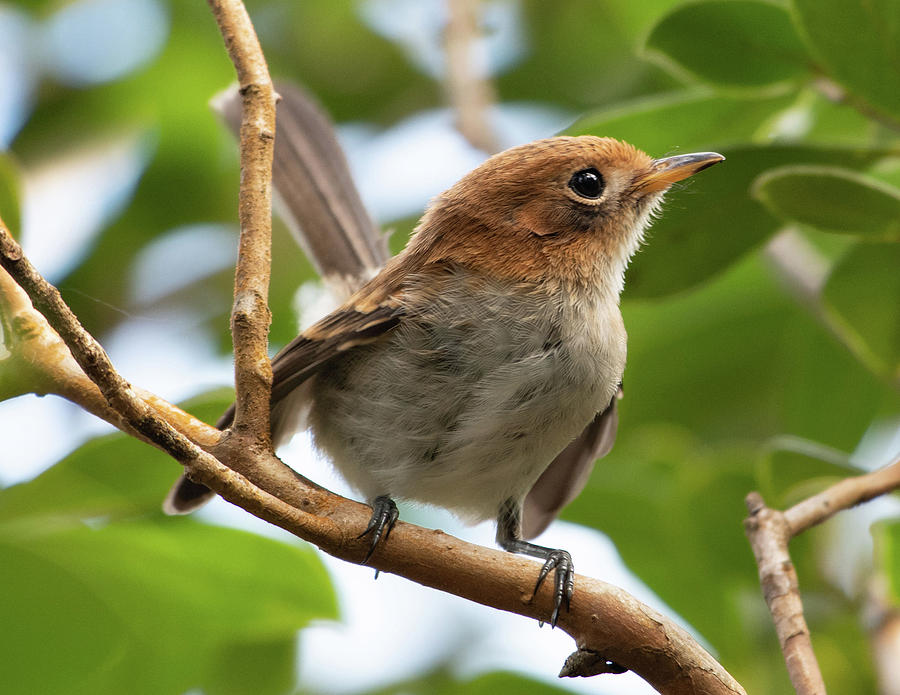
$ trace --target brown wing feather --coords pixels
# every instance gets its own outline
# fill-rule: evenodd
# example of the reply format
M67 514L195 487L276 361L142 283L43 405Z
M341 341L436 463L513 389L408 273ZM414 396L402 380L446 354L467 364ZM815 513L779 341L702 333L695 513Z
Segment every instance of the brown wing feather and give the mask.
M557 516L563 507L575 499L587 483L596 460L606 455L614 445L618 422L617 401L622 395L621 386L606 409L598 413L581 434L558 454L534 485L524 500L522 519L523 538L529 539L540 535Z
M285 347L272 361L273 373L272 406L276 405L281 399L307 379L327 361L338 354L356 346L372 342L399 324L403 310L393 303L380 305L370 312L360 312L351 307L343 307L310 328Z

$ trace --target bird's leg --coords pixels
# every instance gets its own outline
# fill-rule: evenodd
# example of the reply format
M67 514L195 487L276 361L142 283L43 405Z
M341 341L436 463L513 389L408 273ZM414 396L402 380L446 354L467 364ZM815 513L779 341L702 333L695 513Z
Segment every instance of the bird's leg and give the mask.
M367 564L380 541L386 541L392 529L399 517L397 506L389 496L378 496L372 502L373 512L367 527L357 538L362 538L371 534L371 541L369 549L362 563Z
M565 604L568 611L574 588L574 565L570 554L566 550L547 548L521 539L521 503L514 500L507 500L502 506L498 515L496 541L506 551L527 555L544 560L544 564L540 571L534 589L535 594L551 570L555 570L554 595L555 602L550 621L552 627L556 626L561 606Z

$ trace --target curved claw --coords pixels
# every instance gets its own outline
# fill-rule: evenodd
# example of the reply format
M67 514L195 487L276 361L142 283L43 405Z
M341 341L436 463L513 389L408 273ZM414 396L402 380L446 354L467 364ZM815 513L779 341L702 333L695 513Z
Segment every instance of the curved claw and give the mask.
M564 550L551 550L547 555L535 585L534 592L536 593L551 570L555 568L554 587L554 609L552 613L550 623L552 628L556 627L561 606L564 602L567 612L570 608L571 598L574 592L574 565L570 553Z
M373 512L367 527L356 539L359 539L371 534L371 543L362 564L367 564L379 543L387 540L393 527L399 518L399 512L395 503L389 496L378 496L372 503Z

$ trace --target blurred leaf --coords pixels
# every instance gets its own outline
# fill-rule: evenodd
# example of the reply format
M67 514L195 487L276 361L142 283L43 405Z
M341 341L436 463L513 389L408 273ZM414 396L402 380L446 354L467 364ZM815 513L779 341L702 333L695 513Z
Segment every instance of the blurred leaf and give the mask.
M49 84L43 89L39 103L14 144L25 165L41 163L89 143L122 132L150 132L156 138L151 159L125 211L96 237L93 248L82 264L58 283L64 297L88 329L101 338L127 315L129 303L127 276L134 258L146 244L175 227L201 222L236 222L239 175L236 147L208 108L208 98L235 79L233 71L208 8L204 4L171 2L172 30L164 50L152 64L124 79L80 91Z
M851 465L849 454L815 442L788 435L774 437L765 444L765 453L758 459L755 469L759 490L770 507L783 509L819 492L842 479L864 473L860 469Z
M900 519L880 522L872 527L872 531L875 542L877 563L887 580L892 604L900 604Z
M624 140L655 156L694 150L707 150L715 147L752 141L765 123L775 114L789 106L793 100L793 96L784 96L761 98L734 98L717 96L704 89L692 90L644 98L583 117L565 131L569 135L591 134Z
M243 532L205 526L186 519L169 519L159 523L141 522L114 524L97 529L46 521L0 526L0 575L5 589L0 604L4 625L0 642L5 658L4 685L10 692L129 693L183 692L213 679L228 645L236 640L249 643L292 640L297 630L312 619L335 615L334 598L325 572L312 550L286 545ZM293 662L291 650L281 650L281 656ZM262 692L285 692L280 688L266 688Z
M789 222L804 224L827 231L879 237L896 236L900 231L900 190L874 179L840 167L799 165L778 168L767 171L754 182L752 192L772 213Z
M84 519L101 517L108 518L131 518L151 513L160 514L162 500L181 471L181 467L169 457L150 445L121 433L91 439L61 461L32 480L0 490L0 522L33 518ZM182 405L185 409L208 422L214 422L231 402L234 393L229 389L221 389L201 395Z
M864 168L884 155L883 151L851 148L772 144L768 146L741 146L722 149L728 160L688 180L683 187L677 186L667 194L662 214L650 229L647 244L635 258L628 270L625 291L626 297L656 297L689 288L713 276L769 237L779 226L779 222L749 195L751 184L759 174L771 168L800 163L841 165L850 168Z
M20 202L22 198L20 180L20 173L13 157L8 153L0 152L0 217L12 235L18 239L21 231Z
M756 0L705 0L682 5L664 17L653 29L647 39L645 48L649 54L667 58L683 69L702 79L723 86L749 88L763 87L804 77L808 70L805 50L791 22L789 14L778 4Z
M900 118L900 17L900 4L893 0L792 0L792 13L801 36L817 60L834 79L840 83L852 94L863 99L877 109L896 119Z
M825 303L839 322L848 331L853 344L876 365L877 370L894 379L900 378L900 243L869 244L861 243L853 247L833 268L824 290Z
M428 673L374 690L369 691L368 695L499 695L503 693L527 693L531 695L564 695L568 690L541 682L522 675L501 671L480 675L468 680L462 680L453 674L444 663L437 668Z
M211 670L204 689L204 695L245 695L249 693L263 693L282 694L293 693L296 679L297 665L297 639L295 635L252 642L237 640L224 646Z
M576 113L621 100L673 88L677 83L664 71L634 55L633 46L634 22L621 7L625 4L614 0L572 0L562 3L539 0L526 0L518 4L501 6L520 14L513 26L522 36L514 39L519 58L512 68L501 72L494 80L501 100L506 102L525 101L546 103L556 108ZM640 7L646 17L653 17L654 8ZM665 0L654 0L653 5L665 4Z
M804 309L784 294L759 256L751 256L712 282L694 292L660 301L625 301L622 308L629 335L628 363L624 377L625 397L621 403L621 431L638 423L677 422L707 442L752 442L758 446L779 435L793 435L847 452L853 450L881 406L894 413L900 412L900 396L889 385L875 377Z
M374 7L351 0L332 0L328 2L272 2L268 0L254 0L247 4L273 76L291 78L304 84L326 107L335 121L367 120L387 125L420 110L440 107L442 103L442 86L415 62L419 54L380 34L372 28L375 23L366 19L366 15L398 11L385 6Z

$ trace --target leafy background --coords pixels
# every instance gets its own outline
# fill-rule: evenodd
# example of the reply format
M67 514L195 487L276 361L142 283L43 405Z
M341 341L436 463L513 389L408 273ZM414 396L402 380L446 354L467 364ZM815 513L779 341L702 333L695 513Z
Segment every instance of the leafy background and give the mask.
M490 117L504 146L562 131L623 137L654 155L717 149L728 161L675 189L628 275L623 303L630 351L618 444L545 540L573 549L580 570L622 583L692 628L750 692L789 693L789 685L741 526L745 493L759 489L771 505L786 506L841 476L888 463L900 448L900 6L892 0L655 0L651 2L494 0L483 2L483 57L499 97ZM384 577L376 585L367 571L343 566L218 504L197 519L164 519L158 505L178 467L147 446L102 429L68 404L28 396L0 403L0 646L5 690L12 693L562 692L649 692L630 676L553 683L553 668L571 644L561 635ZM227 333L238 175L236 147L206 103L234 78L206 4L180 0L24 1L0 4L0 211L37 263L129 377L213 420L227 402L230 340ZM386 0L316 2L253 0L248 4L274 75L305 83L335 118L365 199L398 248L427 200L484 157L454 132L443 92L442 3ZM900 597L900 528L895 501L886 499L809 532L791 544L817 652L831 693L876 692L873 644ZM272 344L277 348L297 331L297 307L321 302L310 267L280 226L274 240ZM404 509L404 517L489 543L490 529L465 530L431 510ZM299 437L284 458L317 479L339 486Z

